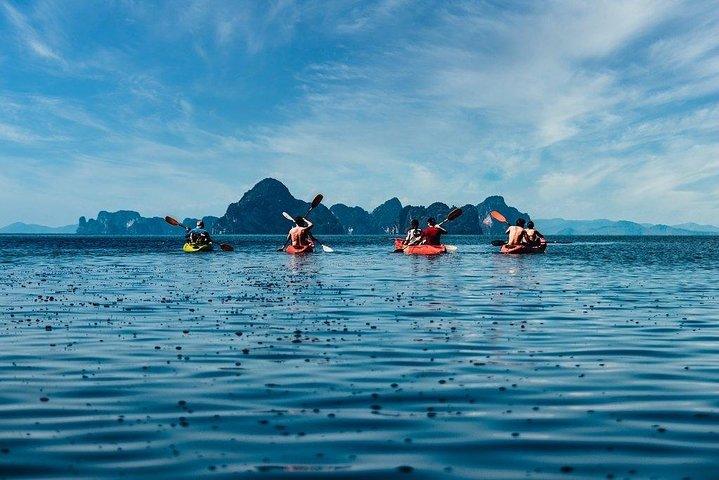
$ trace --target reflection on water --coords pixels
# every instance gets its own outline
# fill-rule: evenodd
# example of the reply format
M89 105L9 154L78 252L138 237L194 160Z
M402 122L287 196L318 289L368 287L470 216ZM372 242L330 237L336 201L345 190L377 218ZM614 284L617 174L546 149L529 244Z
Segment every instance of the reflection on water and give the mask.
M337 253L293 256L275 252L282 237L228 237L236 252L189 255L180 252L181 240L170 238L0 237L0 310L2 317L0 371L0 478L285 478L366 478L370 476L410 476L416 478L716 478L719 471L719 327L717 238L587 239L551 246L546 255L504 257L478 237L453 238L461 253L427 258L390 253L392 242L380 237L327 238Z

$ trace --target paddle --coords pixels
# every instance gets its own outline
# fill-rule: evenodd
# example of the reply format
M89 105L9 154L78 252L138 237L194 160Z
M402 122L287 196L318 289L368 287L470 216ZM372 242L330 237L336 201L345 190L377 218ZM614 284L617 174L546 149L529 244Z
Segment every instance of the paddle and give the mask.
M447 218L438 224L438 227L445 223L455 220L463 214L462 208L455 208L448 213ZM458 251L458 247L453 245L445 245L445 248L448 253L455 253Z
M504 215L503 215L499 212L495 210L494 210L490 212L490 216L499 222L509 224L509 223Z
M183 227L187 231L192 230L172 217L166 215L165 220L169 225ZM226 252L235 251L232 245L223 242L220 246L221 250Z
M189 228L172 217L166 215L165 220L168 224L169 224L173 226L177 226L185 228L186 230L190 230Z
M448 213L447 218L438 224L437 226L441 226L443 224L447 222L452 221L459 217L463 214L463 211L459 208L455 208Z
M501 223L509 224L509 223L506 218L506 217L499 212L495 210L494 210L490 212L490 216ZM492 240L490 245L497 246L502 246L506 244L507 242L503 240Z
M314 198L310 205L310 207L304 217L308 216L311 211L315 208L321 203L323 199L323 195L321 194L317 194Z

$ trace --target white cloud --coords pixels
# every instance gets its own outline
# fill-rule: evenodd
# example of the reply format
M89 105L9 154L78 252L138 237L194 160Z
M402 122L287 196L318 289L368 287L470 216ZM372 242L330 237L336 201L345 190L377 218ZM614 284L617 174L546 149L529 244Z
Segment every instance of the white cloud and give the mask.
M4 123L0 123L0 138L8 141L27 144L39 140L34 134L16 126Z
M36 55L44 59L64 63L63 59L54 49L50 47L37 30L32 27L26 17L21 12L16 9L8 2L3 2L2 7L7 17L16 29L19 38L30 51Z

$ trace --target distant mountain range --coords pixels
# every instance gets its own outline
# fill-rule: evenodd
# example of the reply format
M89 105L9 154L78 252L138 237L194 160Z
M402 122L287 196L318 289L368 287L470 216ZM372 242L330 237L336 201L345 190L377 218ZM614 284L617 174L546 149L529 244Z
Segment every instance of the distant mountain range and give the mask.
M603 219L593 220L569 220L558 218L552 219L539 219L535 221L539 230L546 235L633 235L637 236L654 235L715 235L719 234L719 227L689 223L670 226L661 224L642 224L625 220L615 221Z
M222 217L207 216L202 218L207 229L214 234L285 234L292 224L282 216L282 211L294 215L304 215L309 207L308 203L293 196L284 184L272 178L266 178L258 183L236 202L229 205ZM328 207L320 204L310 215L316 234L403 234L415 217L423 227L430 216L442 221L453 207L439 201L426 206L403 205L395 196L369 212L360 207L337 204ZM178 235L183 231L167 224L163 217L142 217L138 212L123 210L115 212L100 211L95 219L80 218L77 226L53 227L16 223L0 228L0 233L32 234L75 233L82 235ZM719 235L719 227L689 223L671 226L665 225L642 224L628 221L596 220L568 220L557 218L536 220L537 228L546 235ZM494 210L500 211L511 224L521 217L530 220L529 214L507 204L502 196L490 196L478 204L469 204L462 206L464 214L448 226L451 234L502 236L507 225L492 220L488 213ZM196 219L187 217L182 223L191 227L195 225Z
M70 225L58 227L51 227L34 224L28 224L20 222L16 222L0 228L0 234L68 234L75 233L77 229L77 225Z
M79 223L75 228L77 234L84 235L176 235L183 230L169 225L162 217L153 217L149 218L143 217L137 212L124 210L115 212L100 211L96 219L87 220L84 216L79 218ZM206 228L211 230L219 218L209 216L203 218ZM181 222L191 228L195 226L197 219L187 218Z
M282 211L293 215L304 215L309 207L308 203L293 196L284 184L272 178L266 178L258 183L241 197L239 201L229 205L224 215L220 217L204 217L206 228L213 234L285 234L292 224L282 216ZM437 201L428 206L403 205L395 196L369 212L360 207L335 204L329 208L321 204L310 215L316 234L402 234L409 226L412 219L417 218L423 227L430 216L440 221L455 207ZM179 235L181 230L166 223L163 217L142 217L138 212L123 210L115 212L100 211L96 218L81 217L78 224L74 229L78 235ZM502 234L506 226L489 220L483 223L491 210L499 210L511 223L520 217L528 219L530 215L506 204L502 196L490 196L477 205L463 205L464 214L448 226L453 234L492 235ZM196 219L183 219L185 225L194 226Z

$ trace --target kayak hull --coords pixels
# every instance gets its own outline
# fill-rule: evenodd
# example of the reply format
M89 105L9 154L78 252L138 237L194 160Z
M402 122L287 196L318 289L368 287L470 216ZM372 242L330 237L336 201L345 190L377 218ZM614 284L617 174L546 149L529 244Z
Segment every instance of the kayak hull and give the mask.
M314 252L314 245L308 245L301 247L295 247L291 245L287 247L286 246L285 252L289 254L298 255L303 254L310 253Z
M447 249L444 245L416 245L414 246L408 246L404 248L404 253L408 255L436 255L446 253Z
M400 238L395 238L394 241L394 251L397 252L403 252L405 246L404 243L404 239Z
M513 246L503 245L499 251L503 254L532 254L543 253L546 251L547 245L546 241L541 241L538 245L534 246L522 245L517 245Z
M213 250L213 244L211 243L200 245L188 243L183 244L183 251L186 253L194 253L209 252Z

